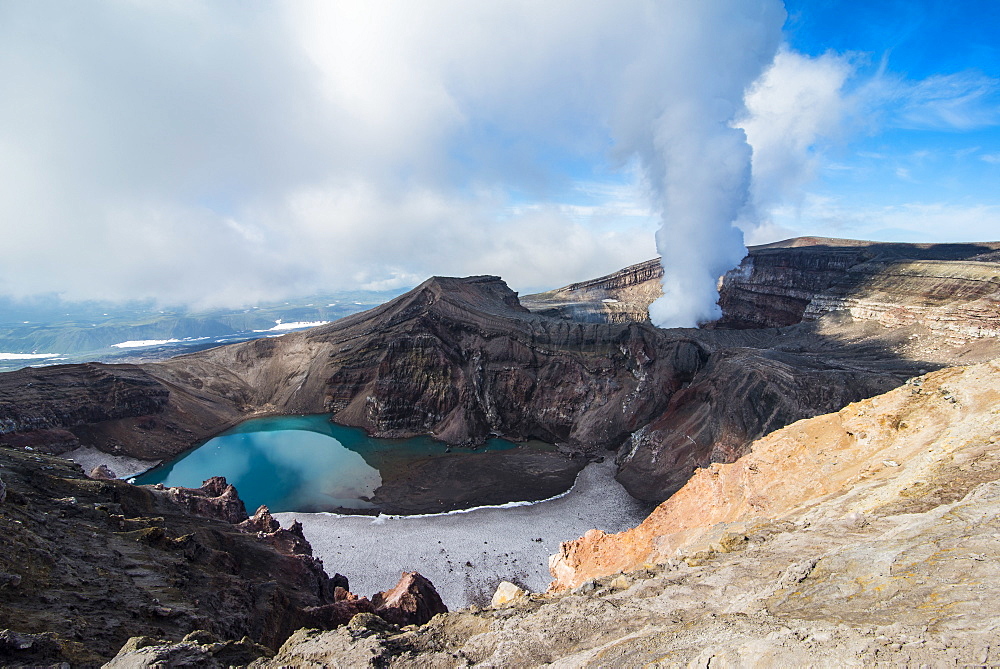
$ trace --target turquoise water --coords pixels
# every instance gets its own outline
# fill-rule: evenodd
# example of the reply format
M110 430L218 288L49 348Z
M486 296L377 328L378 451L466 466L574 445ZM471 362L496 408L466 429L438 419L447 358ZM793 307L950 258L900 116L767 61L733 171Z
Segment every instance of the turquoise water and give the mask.
M162 484L169 486L198 487L210 476L223 476L236 487L251 515L259 505L266 504L272 512L291 511L330 511L338 509L372 510L375 506L366 500L381 484L383 474L389 475L415 460L444 455L448 447L428 437L405 439L381 439L370 437L362 430L333 424L326 415L268 417L248 420L215 437L178 458L137 477L135 484ZM454 448L454 452L468 452L472 458L476 452L506 450L518 446L506 440L492 439L476 451Z

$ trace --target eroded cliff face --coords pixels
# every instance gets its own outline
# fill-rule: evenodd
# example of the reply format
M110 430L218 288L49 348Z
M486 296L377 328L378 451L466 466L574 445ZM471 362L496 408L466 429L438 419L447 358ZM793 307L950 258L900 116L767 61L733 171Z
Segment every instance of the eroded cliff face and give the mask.
M804 319L815 320L833 312L847 312L857 321L872 321L888 328L922 326L932 336L954 346L1000 336L1000 321L998 317L998 296L1000 292L1000 263L973 260L958 262L934 260L920 261L872 261L852 267L843 278L809 303L803 315ZM928 338L918 334L914 339Z
M663 269L659 259L652 259L596 279L572 284L556 290L521 297L521 303L532 312L572 321L616 323L637 322L649 322L648 305L662 295L661 280L663 276Z
M363 428L378 436L403 437L429 433L448 443L479 443L494 433L515 440L536 438L581 450L618 443L665 407L666 398L691 379L708 356L702 342L680 331L666 335L649 326L570 323L531 314L519 305L515 294L497 277L475 277L467 279L432 279L410 293L373 311L304 333L217 349L175 359L146 369L181 386L212 377L217 369L238 375L240 384L254 391L259 409L280 412L331 412L338 422Z
M960 244L903 244L806 237L751 248L741 265L723 276L719 303L725 315L711 327L733 328L780 327L817 319L832 313L847 314L859 322L876 322L887 328L921 325L954 344L985 336L994 336L1000 289L1000 265L997 261L998 243Z
M768 523L830 521L848 517L887 517L906 512L924 512L939 505L956 502L979 485L1000 477L993 465L1000 459L1000 362L993 361L965 368L950 368L920 377L889 393L849 405L838 412L797 422L754 442L751 452L732 464L714 464L696 473L681 490L663 503L638 528L613 536L594 531L576 542L567 542L551 562L555 590L577 587L586 580L675 559L698 560L714 552L727 552L757 527Z
M801 237L749 248L745 260L722 278L719 303L724 315L720 320L707 326L727 329L782 327L816 319L835 311L849 312L855 319L876 321L888 328L923 323L940 334L975 338L995 328L996 300L1000 243L954 244L883 243L816 237ZM568 320L615 323L648 321L648 306L662 295L660 259L649 260L597 279L572 284L556 290L522 297L522 304L534 312Z

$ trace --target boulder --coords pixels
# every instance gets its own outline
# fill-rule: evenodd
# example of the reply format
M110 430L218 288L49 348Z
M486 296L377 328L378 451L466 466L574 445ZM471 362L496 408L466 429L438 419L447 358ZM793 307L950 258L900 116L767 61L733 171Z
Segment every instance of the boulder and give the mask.
M504 606L527 596L527 591L510 582L502 581L498 586L491 600L491 606L495 608Z
M93 468L88 474L91 479L100 480L112 480L117 479L117 474L104 463Z
M372 602L376 613L385 620L399 626L426 624L437 613L446 613L448 610L435 589L431 581L416 572L403 572L399 581L392 589L373 595Z

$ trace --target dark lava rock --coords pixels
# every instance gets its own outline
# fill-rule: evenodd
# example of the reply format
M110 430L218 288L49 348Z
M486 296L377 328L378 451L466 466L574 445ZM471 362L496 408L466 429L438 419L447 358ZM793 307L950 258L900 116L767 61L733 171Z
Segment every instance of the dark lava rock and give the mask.
M195 515L221 520L234 524L240 523L248 519L246 509L234 486L228 484L225 478L216 476L206 480L200 488L171 487L167 489L167 493L173 501L187 508L189 512Z
M257 533L272 533L280 529L280 524L270 513L267 505L260 505L253 516L237 524L240 529L246 532Z
M288 529L281 528L279 523L271 515L266 505L261 505L252 517L236 524L238 528L246 532L256 533L260 540L271 545L281 553L289 555L301 555L312 556L312 546L305 538L301 523L294 520ZM347 579L338 574L330 582L331 591L341 584L346 588Z
M178 640L193 630L207 630L221 639L248 639L254 643L276 648L294 631L312 620L304 609L334 602L332 588L320 562L308 555L283 553L270 544L221 520L191 515L184 503L175 502L167 491L120 482L91 480L74 464L53 456L0 447L0 464L9 493L0 516L0 572L8 575L0 589L0 619L9 630L0 648L0 665L102 664L131 637L141 635ZM18 648L17 638L33 642L29 648ZM218 484L205 494L220 491Z
M557 317L530 313L499 277L433 278L383 306L307 331L216 348L144 365L64 365L0 374L0 443L30 445L54 452L74 443L143 458L174 456L253 413L332 413L338 423L359 427L376 436L400 438L429 434L448 444L478 444L495 435L518 441L537 439L558 445L567 453L622 448L620 479L632 494L653 502L666 498L696 466L737 458L754 438L799 419L838 409L848 402L882 392L923 370L996 354L998 336L980 337L975 352L954 361L937 342L996 320L993 244L883 244L806 238L753 248L746 263L725 277L720 298L724 318L703 329L661 329L639 322L579 322L561 311ZM577 293L592 301L598 291L635 290L657 279L655 264L646 264L557 292L568 305ZM931 328L919 351L881 321ZM874 282L891 303L862 294ZM435 481L440 491L455 488L456 479ZM930 263L919 277L909 261ZM634 304L617 316L636 312Z

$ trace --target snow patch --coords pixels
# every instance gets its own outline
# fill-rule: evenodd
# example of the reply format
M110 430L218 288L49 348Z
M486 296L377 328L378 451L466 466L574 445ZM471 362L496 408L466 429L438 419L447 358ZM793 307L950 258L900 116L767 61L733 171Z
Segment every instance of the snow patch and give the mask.
M24 360L39 359L54 358L60 356L60 353L45 353L41 354L35 353L28 354L22 353L0 353L0 360Z
M330 323L332 321L317 321L307 322L303 321L283 323L279 318L274 326L268 329L253 331L259 333L277 331L286 331L309 328L316 327Z
M113 344L112 347L117 348L132 348L154 346L172 343L177 343L182 340L176 339L168 339L166 340L134 340Z

